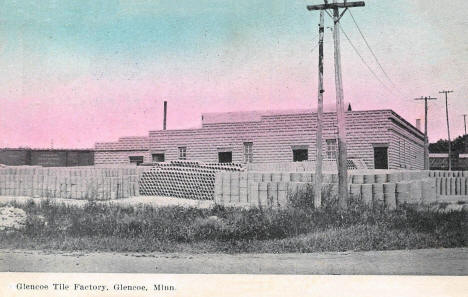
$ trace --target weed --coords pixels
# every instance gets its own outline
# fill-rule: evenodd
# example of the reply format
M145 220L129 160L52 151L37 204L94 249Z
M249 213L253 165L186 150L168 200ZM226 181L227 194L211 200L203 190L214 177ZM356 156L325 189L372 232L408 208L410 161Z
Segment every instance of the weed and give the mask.
M25 229L10 233L0 232L0 247L11 247L86 250L129 251L150 251L243 252L295 252L332 251L353 249L362 250L409 248L454 247L466 246L468 233L467 212L434 212L429 209L416 209L403 205L394 211L388 211L381 207L370 208L358 200L350 200L348 211L340 213L336 206L336 197L324 195L321 209L313 209L310 191L291 199L295 201L292 206L285 209L242 209L219 206L208 209L173 207L154 208L149 206L125 207L91 201L83 207L55 204L47 200L41 203L18 204L13 206L24 209L27 215Z

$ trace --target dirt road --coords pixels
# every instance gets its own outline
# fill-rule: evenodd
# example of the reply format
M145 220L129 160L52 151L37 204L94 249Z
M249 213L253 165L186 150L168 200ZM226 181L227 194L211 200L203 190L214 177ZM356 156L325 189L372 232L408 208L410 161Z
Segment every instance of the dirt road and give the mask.
M235 274L239 273L248 274L397 274L412 275L416 274L437 275L468 275L468 248L457 248L453 249L434 249L360 252L337 252L298 254L240 254L236 255L218 254L198 254L126 253L53 253L40 251L10 250L0 250L0 271L29 272L58 272L149 273L210 273Z

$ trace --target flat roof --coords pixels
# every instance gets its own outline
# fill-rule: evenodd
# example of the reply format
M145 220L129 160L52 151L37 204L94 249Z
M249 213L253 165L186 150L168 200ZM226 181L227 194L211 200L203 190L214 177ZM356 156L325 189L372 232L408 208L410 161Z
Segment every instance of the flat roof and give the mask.
M431 153L430 152L429 157L438 158L446 158L448 157L448 153Z

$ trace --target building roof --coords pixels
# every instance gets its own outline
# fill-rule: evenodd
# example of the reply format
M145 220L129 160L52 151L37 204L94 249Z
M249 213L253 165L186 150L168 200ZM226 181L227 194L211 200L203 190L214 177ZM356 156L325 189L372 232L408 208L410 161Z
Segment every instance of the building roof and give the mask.
M273 110L264 110L246 111L224 112L220 112L202 113L202 124L228 123L241 122L252 122L261 121L261 116L287 115L298 114L306 114L315 113L318 109L314 108L312 109L295 109ZM329 104L324 104L323 109L324 112L336 112L336 103ZM347 109L349 102L345 100L345 109Z
M431 158L446 158L448 157L448 153L430 153L429 156Z
M226 123L243 122L254 122L261 121L262 116L282 115L297 114L303 114L312 113L316 110L308 109L290 109L288 110L273 110L251 111L223 112L202 113L202 124Z

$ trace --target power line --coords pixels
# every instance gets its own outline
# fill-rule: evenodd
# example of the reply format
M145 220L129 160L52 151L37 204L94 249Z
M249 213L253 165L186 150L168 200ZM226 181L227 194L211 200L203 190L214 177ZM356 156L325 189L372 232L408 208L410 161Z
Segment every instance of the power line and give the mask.
M364 59L350 39L340 24L338 25L345 36L351 46L355 52L359 57L360 58L362 63L365 65L374 77L388 92L395 96L396 94L379 78L369 65ZM329 13L328 15L331 17Z
M359 57L361 60L364 65L365 63L365 65L372 74L376 80L378 80L381 85L391 93L394 95L395 95L389 87L382 82L382 81L376 74L369 65L364 59L352 42L349 37L340 25L340 28L346 38L353 49Z
M393 87L397 89L397 88L384 69L379 60L370 46L368 42L360 28L350 10L350 15L360 34L369 50L373 56L379 67L385 76L389 81L392 85Z
M313 53L315 49L320 45L318 43L312 48L311 53ZM318 38L316 37L314 41L315 44Z

